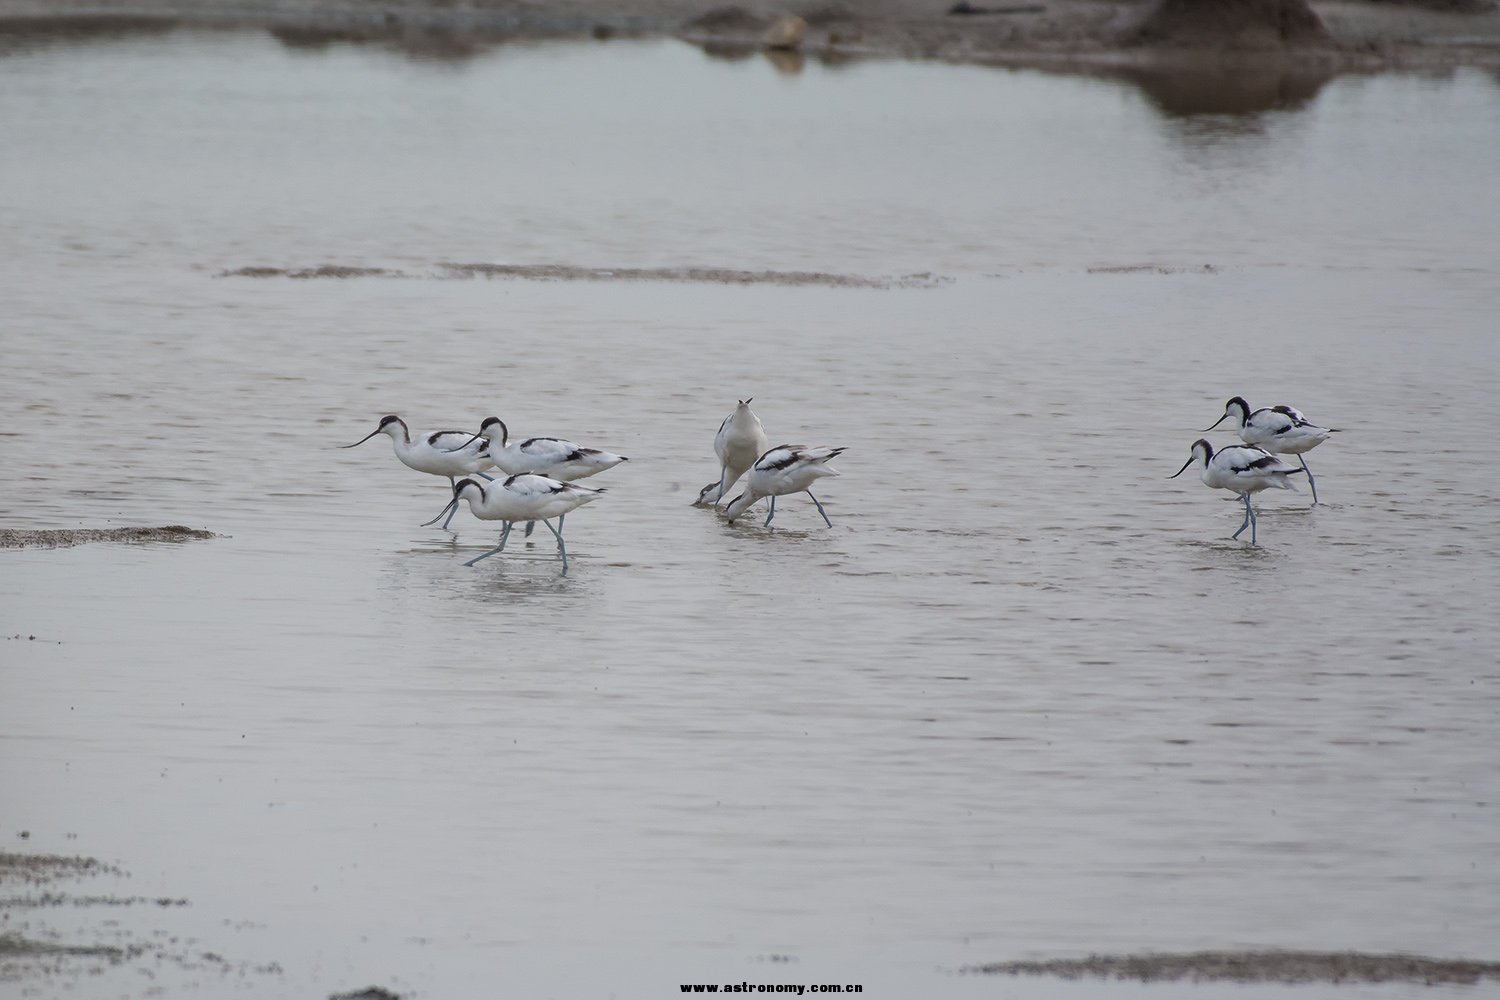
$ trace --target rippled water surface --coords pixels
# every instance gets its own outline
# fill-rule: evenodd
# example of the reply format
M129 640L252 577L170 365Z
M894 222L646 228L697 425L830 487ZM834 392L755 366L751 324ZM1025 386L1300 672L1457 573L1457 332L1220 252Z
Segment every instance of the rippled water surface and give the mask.
M129 869L131 892L189 898L192 906L108 914L259 971L109 969L115 995L318 996L375 982L417 997L667 997L684 982L860 982L874 996L1203 996L1201 989L1103 987L955 975L967 963L1116 951L1287 947L1499 957L1500 481L1494 444L1500 313L1500 84L1480 72L1295 81L1250 98L1137 81L902 63L787 66L713 58L679 43L507 46L455 60L374 46L290 47L264 34L169 34L11 45L0 58L1 526L21 529L189 524L223 536L207 542L0 551L0 834L32 850L97 855ZM500 415L518 434L559 434L631 457L595 481L608 495L567 519L571 572L561 577L549 534L468 569L497 532L462 511L451 533L418 526L444 504L446 483L404 469L381 438L344 452L387 412L431 430ZM1308 457L1321 494L1262 494L1258 547L1230 540L1239 509L1176 468L1235 393L1343 429ZM751 396L772 440L847 446L821 490L831 530L805 497L784 498L770 530L688 505L716 471L712 435L736 399ZM619 268L716 268L915 280L890 287L610 278ZM558 265L583 281L464 277L451 264ZM224 272L325 266L386 268L387 276L300 279ZM1436 995L1420 987L1323 988L1340 996Z

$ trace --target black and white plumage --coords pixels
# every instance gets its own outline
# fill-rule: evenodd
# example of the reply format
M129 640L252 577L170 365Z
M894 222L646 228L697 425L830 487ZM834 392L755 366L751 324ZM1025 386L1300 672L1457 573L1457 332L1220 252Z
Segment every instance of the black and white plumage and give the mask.
M622 456L594 448L585 447L568 440L549 437L534 437L512 442L506 424L496 416L483 419L477 438L489 440L484 454L501 471L509 475L537 474L568 483L595 475L628 460ZM524 534L529 537L535 524L528 522Z
M735 410L725 417L715 437L714 448L721 465L720 479L706 485L700 492L696 503L717 505L727 492L768 448L768 439L759 419L749 406L754 397L737 402Z
M447 478L452 488L457 476L481 474L495 464L486 454L489 443L483 436L476 437L468 432L448 430L413 434L400 416L388 415L383 418L376 429L356 443L342 448L353 448L382 432L392 438L395 454L401 462L413 470Z
M1224 414L1207 431L1215 428L1227 418L1235 419L1239 436L1247 445L1258 446L1273 454L1293 454L1298 456L1301 467L1307 473L1314 504L1318 503L1315 481L1302 455L1324 441L1337 430L1310 423L1301 412L1294 407L1282 405L1252 410L1243 397L1235 396L1227 401Z
M1250 494L1270 488L1295 489L1295 484L1288 477L1306 470L1290 464L1259 447L1244 445L1228 446L1216 452L1206 439L1200 439L1192 445L1190 457L1172 478L1176 478L1196 461L1202 463L1200 478L1203 483L1212 488L1229 490L1239 496L1245 505L1245 520L1231 537L1237 539L1247 525L1252 529L1252 544L1256 543L1256 515L1250 501Z
M769 525L775 514L775 496L807 491L828 526L833 527L826 511L808 487L819 478L840 475L826 463L846 450L842 447L811 447L804 445L781 445L766 451L750 468L746 482L746 491L729 502L725 512L731 523L762 497L770 497L770 510L764 525Z
M482 483L473 479L464 479L455 484L453 501L433 521L454 511L461 500L467 500L474 516L484 520L506 521L498 546L464 564L470 566L503 550L514 521L542 521L556 537L565 575L568 567L568 558L561 531L561 518L569 512L596 499L605 490L589 488L534 474L521 474ZM555 528L549 520L558 517L559 525Z
M478 437L489 439L484 454L502 471L509 475L537 474L568 483L595 475L628 460L623 456L593 448L584 447L572 441L549 437L534 437L512 442L506 424L497 417L488 417L482 423Z

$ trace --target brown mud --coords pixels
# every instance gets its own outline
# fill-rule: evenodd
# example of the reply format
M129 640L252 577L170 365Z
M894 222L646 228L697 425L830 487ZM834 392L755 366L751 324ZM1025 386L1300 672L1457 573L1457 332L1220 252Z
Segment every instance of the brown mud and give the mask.
M1482 980L1500 980L1500 962L1436 958L1397 953L1325 952L1268 950L1264 951L1216 951L1185 953L1148 953L1129 955L1094 955L1080 959L1008 962L966 967L962 971L969 974L1047 976L1069 979L1096 978L1150 982L1174 981L1296 984L1409 982L1427 985L1476 983Z
M166 542L176 543L219 537L212 532L180 525L170 525L161 527L135 527L104 529L42 529L36 530L0 529L0 548L58 548L97 542L151 543Z

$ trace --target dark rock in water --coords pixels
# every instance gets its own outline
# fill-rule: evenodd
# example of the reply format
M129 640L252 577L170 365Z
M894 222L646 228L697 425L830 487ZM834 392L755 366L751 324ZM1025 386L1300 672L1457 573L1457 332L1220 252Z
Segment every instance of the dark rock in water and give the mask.
M1322 21L1305 0L1161 0L1127 40L1138 44L1180 46L1204 49L1261 50L1297 47L1324 47L1332 44L1332 37Z
M378 987L368 987L362 990L345 993L331 994L328 1000L400 1000L400 995L388 990Z

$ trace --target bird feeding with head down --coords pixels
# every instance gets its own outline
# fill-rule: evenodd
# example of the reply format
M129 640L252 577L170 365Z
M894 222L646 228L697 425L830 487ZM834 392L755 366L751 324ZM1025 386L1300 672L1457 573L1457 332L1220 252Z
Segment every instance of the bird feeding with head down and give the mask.
M584 487L535 474L521 474L482 483L473 479L464 479L455 484L453 501L429 525L445 515L451 516L461 500L467 501L474 516L483 520L505 521L498 546L464 563L467 567L503 551L514 521L542 521L556 537L564 576L568 569L568 558L561 527L561 519L567 513L598 498L605 490ZM559 523L555 528L550 521L556 517Z
M731 523L762 497L770 497L770 510L764 525L768 526L775 515L775 497L805 491L813 501L828 526L833 527L821 503L811 491L810 485L820 478L840 475L827 463L845 451L843 447L810 447L803 445L782 445L767 451L752 465L746 480L746 491L732 500L726 509L726 516Z

